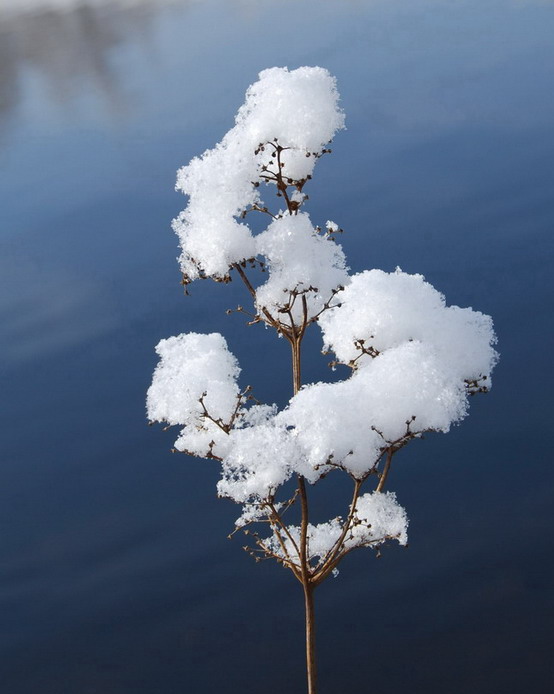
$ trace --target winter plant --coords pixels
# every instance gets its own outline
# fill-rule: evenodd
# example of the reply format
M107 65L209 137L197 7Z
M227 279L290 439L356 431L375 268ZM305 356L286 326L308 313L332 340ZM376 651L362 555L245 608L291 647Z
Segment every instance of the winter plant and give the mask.
M254 305L249 324L263 323L291 345L293 394L285 409L257 402L250 386L243 388L238 384L240 369L222 334L187 333L159 341L156 350L160 358L147 397L148 419L181 427L174 449L189 455L220 461L222 470L217 493L243 505L235 526L249 537L248 551L256 558L271 558L292 572L303 588L305 602L308 693L316 693L314 622L314 589L335 572L343 558L357 547L377 548L387 541L407 542L407 515L392 491L385 491L394 456L411 441L430 431L445 432L468 413L468 396L489 390L491 371L497 359L491 318L471 309L452 306L422 276L374 269L350 276L342 248L336 238L341 228L329 220L323 228L314 227L304 207L307 187L317 162L344 121L334 78L325 69L304 67L291 71L285 68L266 69L248 90L233 127L216 146L178 171L177 188L189 196L188 206L173 223L182 248L180 263L185 286L198 278L226 282L239 278ZM335 353L334 363L349 366L348 377L341 381L302 384L301 347L307 329L316 324L322 331L324 351ZM317 524L310 521L309 491L323 476L341 474L351 479L352 498L344 514ZM245 220L252 211L268 216L265 231L255 234ZM278 196L277 205L267 204L261 194Z

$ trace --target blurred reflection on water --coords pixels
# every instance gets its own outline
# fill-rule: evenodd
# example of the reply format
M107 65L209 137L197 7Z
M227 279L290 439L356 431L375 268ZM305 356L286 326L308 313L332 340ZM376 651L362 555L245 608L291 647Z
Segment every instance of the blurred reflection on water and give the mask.
M192 0L9 0L0 7L0 119L7 119L16 109L24 88L22 84L28 70L37 73L45 83L44 88L49 97L63 105L71 98L77 96L83 88L96 93L113 112L119 110L124 104L121 93L123 87L112 64L112 50L132 37L144 39L156 14L165 7L191 4Z
M197 10L189 25L198 27L188 41L201 44L209 67L211 56L234 60L242 54L262 55L261 46L271 53L280 44L281 65L293 60L298 45L304 53L344 64L348 58L353 84L362 75L371 80L371 103L365 103L368 83L358 82L360 105L367 109L371 125L381 129L405 130L415 127L451 127L473 121L537 126L548 123L554 106L553 90L545 90L540 110L533 104L534 86L538 87L549 61L550 24L537 18L544 4L548 15L550 1L497 0L484 7L468 0L445 12L438 0L422 0L405 7L400 2L345 0L339 7L331 0L295 2L291 0L265 0L263 7L255 0L111 0L5 0L0 7L0 125L14 115L20 102L29 99L57 104L63 110L86 95L88 111L104 106L113 116L129 108L132 98L128 73L118 54L129 44L137 43L153 62L162 51L183 55L184 78L211 74L197 61L188 65L189 49L186 39L157 32L161 18L175 10L172 21L188 24L188 11ZM265 66L254 57L252 74ZM436 61L436 52L448 54L448 61ZM224 74L228 66L220 61L219 67ZM294 22L282 24L290 15L295 17ZM457 23L455 35L451 37L453 22ZM521 15L522 27L517 26L517 15ZM368 55L359 55L362 44ZM530 68L538 69L537 75L530 74ZM356 26L356 17L364 20Z

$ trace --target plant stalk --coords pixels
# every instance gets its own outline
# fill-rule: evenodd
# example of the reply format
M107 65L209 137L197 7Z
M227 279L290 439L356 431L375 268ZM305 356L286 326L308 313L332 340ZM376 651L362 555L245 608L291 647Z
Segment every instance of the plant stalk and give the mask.
M317 675L315 655L315 621L314 602L313 595L315 587L312 583L304 584L305 611L306 629L306 655L307 677L307 688L308 694L316 694L317 688Z
M308 694L317 694L317 673L315 653L315 622L314 599L313 594L316 586L311 580L311 573L309 565L307 539L309 516L309 511L306 484L303 477L298 476L298 486L302 515L301 523L300 554L301 579L304 591L306 646L306 658L307 690ZM304 326L300 333L291 337L293 377L293 389L295 396L301 388L301 343L306 323L304 319Z

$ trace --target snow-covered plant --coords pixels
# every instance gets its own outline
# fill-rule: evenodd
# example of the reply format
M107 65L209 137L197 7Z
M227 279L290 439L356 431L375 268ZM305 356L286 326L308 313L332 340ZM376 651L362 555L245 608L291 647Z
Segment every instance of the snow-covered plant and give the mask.
M446 304L445 298L420 275L372 270L350 276L342 248L335 240L341 228L330 220L322 227L314 226L304 208L307 186L319 158L329 151L328 144L345 123L334 78L322 67L304 67L294 70L275 68L265 70L248 90L233 127L216 146L179 171L177 187L189 196L188 206L173 223L181 245L180 263L185 286L199 277L227 283L236 277L243 283L253 303L250 324L263 323L291 344L293 395L284 410L257 402L250 387L239 387L240 368L221 334L186 333L160 341L156 349L160 358L147 398L148 419L182 427L174 448L186 454L219 461L223 470L217 493L243 505L235 527L244 531L252 544L246 548L256 559L272 558L291 571L303 588L306 608L308 692L316 694L316 676L314 646L314 589L336 571L341 560L356 547L377 548L387 541L407 542L407 515L393 492L384 491L396 453L428 430L444 432L467 415L468 396L490 389L490 373L497 359L492 321L488 315ZM301 376L301 345L307 329L316 323L322 331L324 351L336 355L332 365L343 364L351 369L347 378L338 382L303 384ZM311 486L330 473L348 475L352 484L352 498L343 515L318 524L311 523L308 496ZM250 211L267 215L268 227L256 235L245 221ZM276 195L279 201L273 207L262 198Z

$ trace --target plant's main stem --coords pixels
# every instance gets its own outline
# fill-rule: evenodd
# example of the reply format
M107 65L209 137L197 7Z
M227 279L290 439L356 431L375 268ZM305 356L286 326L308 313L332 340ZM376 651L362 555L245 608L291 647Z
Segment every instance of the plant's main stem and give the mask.
M315 583L312 582L308 558L307 536L308 532L309 512L307 493L305 479L298 475L298 489L302 512L300 540L300 553L301 579L304 591L305 613L307 689L308 694L316 694L317 674L315 652L315 621L314 598ZM293 387L294 395L298 393L301 387L301 342L305 325L299 335L293 335L290 341L292 349Z
M316 694L317 675L315 655L315 623L314 600L313 595L315 586L309 583L304 585L305 610L306 624L306 654L307 676L307 682L308 694Z
M293 392L295 396L298 393L301 387L301 342L298 338L294 338L291 340L292 352L292 359L293 381Z

